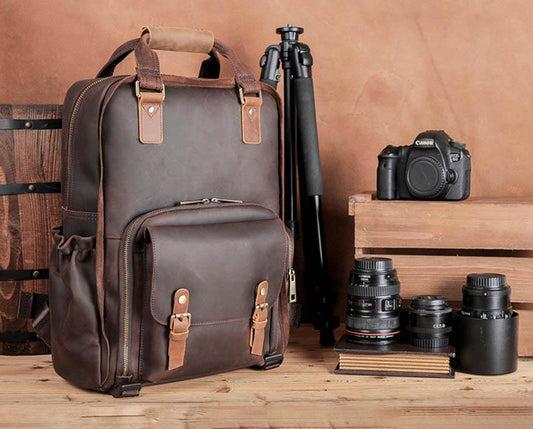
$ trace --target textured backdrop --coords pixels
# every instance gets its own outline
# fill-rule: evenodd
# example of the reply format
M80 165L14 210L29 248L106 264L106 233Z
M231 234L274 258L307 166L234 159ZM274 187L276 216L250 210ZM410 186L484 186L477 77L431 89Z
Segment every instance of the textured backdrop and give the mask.
M291 23L306 28L301 40L310 45L315 61L314 72L321 150L325 181L325 213L331 276L341 296L353 255L353 235L351 219L347 215L347 197L356 192L375 188L376 156L386 144L410 144L418 131L441 127L455 138L468 144L473 160L473 196L533 196L533 100L533 2L525 0L493 1L291 0L217 0L100 0L84 1L0 0L0 103L61 103L66 89L76 80L94 76L116 46L137 35L142 23L210 28L259 74L258 60L267 45L279 42L274 28ZM162 70L168 73L193 75L201 59L191 54L162 53ZM118 69L119 73L130 73L134 67L130 59Z

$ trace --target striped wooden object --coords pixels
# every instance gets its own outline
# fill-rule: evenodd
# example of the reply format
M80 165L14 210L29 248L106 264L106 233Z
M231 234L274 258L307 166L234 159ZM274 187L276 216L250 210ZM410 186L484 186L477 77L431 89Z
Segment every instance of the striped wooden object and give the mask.
M479 272L496 272L505 274L512 289L513 308L520 313L519 355L524 356L533 356L533 199L479 199L473 198L459 202L397 201L381 201L374 199L370 193L351 196L349 200L349 214L355 218L355 256L376 255L393 258L401 283L401 296L406 299L418 294L442 294L457 306L462 299L462 286L468 273Z
M47 272L49 261L51 238L50 231L52 227L60 225L60 205L61 195L58 191L61 173L60 169L61 121L62 107L57 105L0 105L0 354L33 354L48 353L48 349L34 334L30 318L18 318L19 297L21 292L47 294L48 289ZM26 280L9 280L13 278L23 278Z

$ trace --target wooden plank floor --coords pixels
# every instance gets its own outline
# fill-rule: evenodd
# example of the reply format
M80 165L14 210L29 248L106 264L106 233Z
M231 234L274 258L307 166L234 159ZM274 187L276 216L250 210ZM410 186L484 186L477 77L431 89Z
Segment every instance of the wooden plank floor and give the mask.
M333 373L337 357L334 351L317 347L317 334L307 326L293 331L285 363L279 369L263 372L249 369L177 383L144 388L139 398L115 399L106 395L82 391L68 384L54 373L49 356L25 357L0 357L0 427L13 428L117 428L121 427L150 428L210 427L215 428L423 428L530 428L533 391L533 360L520 359L517 373L495 377L483 377L458 374L455 380L342 376Z

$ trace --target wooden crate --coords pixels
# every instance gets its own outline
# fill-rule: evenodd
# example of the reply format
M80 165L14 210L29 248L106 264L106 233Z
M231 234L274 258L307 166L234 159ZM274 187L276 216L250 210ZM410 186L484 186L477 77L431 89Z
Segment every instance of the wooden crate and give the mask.
M400 278L402 297L406 299L418 294L444 294L454 307L459 307L462 299L462 286L468 273L479 272L496 272L505 274L512 289L511 296L514 308L520 315L519 355L524 356L533 356L533 199L480 199L472 198L462 202L387 201L376 200L370 193L351 196L349 200L349 213L355 219L355 256L372 255L392 257Z
M58 105L0 105L0 271L3 275L26 272L29 279L22 280L0 280L0 354L31 354L48 353L48 348L34 335L30 318L19 318L18 308L20 292L43 294L48 294L48 268L52 241L50 232L51 228L60 225L61 194L57 192L61 178L61 127L62 106ZM31 192L22 190L6 191L5 185L20 185L27 189L32 185ZM17 120L18 124L10 125L9 120Z

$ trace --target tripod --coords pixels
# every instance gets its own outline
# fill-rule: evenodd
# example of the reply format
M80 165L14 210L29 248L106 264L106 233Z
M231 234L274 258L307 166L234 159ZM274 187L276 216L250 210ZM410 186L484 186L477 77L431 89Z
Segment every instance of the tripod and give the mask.
M261 80L276 89L281 76L279 69L281 63L284 76L284 185L285 189L284 202L285 223L294 238L299 240L298 208L297 199L299 194L304 252L304 285L312 323L315 329L320 330L320 344L324 346L332 346L335 340L333 331L340 323L334 315L331 306L336 302L336 297L330 286L328 273L321 198L323 187L318 141L314 94L311 70L313 61L309 47L298 41L299 34L303 34L303 29L290 24L275 31L281 35L281 44L269 46L260 60L261 72Z

